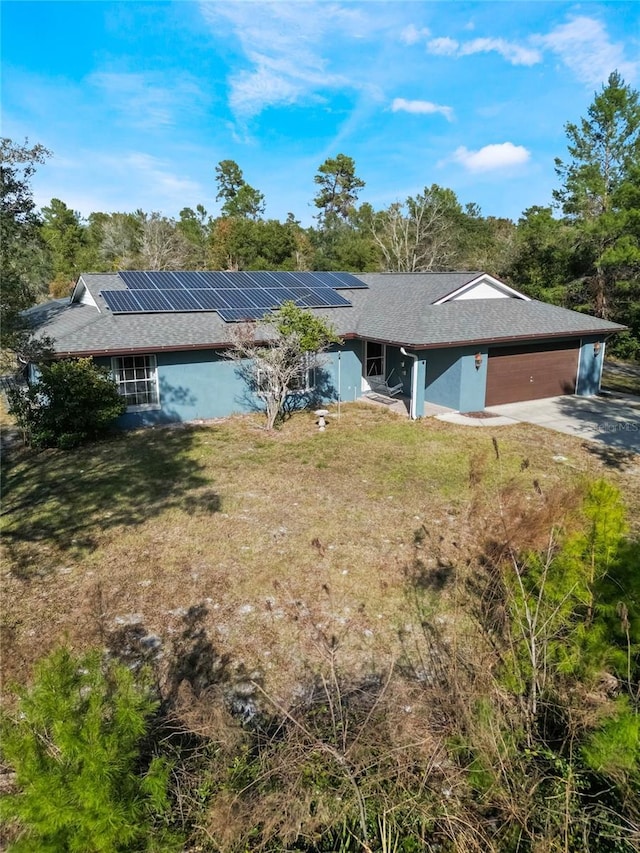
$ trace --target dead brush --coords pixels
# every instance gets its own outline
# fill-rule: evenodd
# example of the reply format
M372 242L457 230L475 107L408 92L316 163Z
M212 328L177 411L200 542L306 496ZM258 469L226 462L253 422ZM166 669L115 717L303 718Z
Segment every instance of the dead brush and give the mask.
M392 827L426 826L447 758L440 739L430 731L424 690L395 677L393 665L386 673L364 673L357 678L342 672L338 653L327 644L313 681L302 687L299 700L286 706L259 688L272 714L251 737L253 745L241 761L229 770L222 792L211 799L203 829L223 852L241 848L250 842L254 850L271 850L276 845L311 844L345 833L356 850L379 849L380 840L393 838ZM373 831L371 819L374 815L384 816Z

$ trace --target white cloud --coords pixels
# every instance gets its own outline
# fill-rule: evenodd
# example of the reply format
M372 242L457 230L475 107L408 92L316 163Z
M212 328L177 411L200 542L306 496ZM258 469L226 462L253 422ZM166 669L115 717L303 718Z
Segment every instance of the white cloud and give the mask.
M507 61L513 65L521 65L530 66L539 63L542 57L539 51L531 48L524 47L500 38L478 38L461 45L459 56L471 55L479 53L495 52L499 54Z
M420 100L407 100L403 98L397 98L392 102L391 109L394 113L400 111L415 114L441 114L449 121L453 121L453 108L449 106L439 105L428 101Z
M430 35L430 30L426 27L417 29L414 24L411 24L405 27L401 33L401 40L408 45L413 45L426 38Z
M481 53L496 52L513 65L522 65L529 66L540 62L542 57L538 50L526 47L498 38L479 38L462 43L448 37L441 37L428 41L427 48L429 52L436 55L462 57Z
M205 20L219 35L221 24L229 26L240 44L243 54L251 66L231 75L229 102L234 113L241 118L250 118L269 106L297 103L310 97L317 98L320 90L352 85L343 74L332 72L323 53L326 46L331 44L336 32L351 39L362 39L369 36L373 27L382 27L358 9L320 2L216 3L202 2L199 7Z
M432 55L462 57L485 53L497 53L513 66L532 66L542 62L545 50L556 54L565 66L571 70L578 80L589 85L596 85L606 81L610 73L617 69L626 81L634 81L640 73L640 62L625 59L625 48L623 43L612 43L602 21L582 15L573 17L567 22L556 27L546 35L536 34L529 37L527 45L495 37L483 37L461 42L447 36L430 39L427 43L427 49Z
M524 146L517 146L510 142L498 144L490 144L476 151L471 151L461 145L448 160L462 164L468 171L476 173L503 169L524 164L530 160L530 153Z
M557 27L545 36L534 36L534 42L555 53L580 81L590 85L596 85L606 81L610 73L617 69L627 82L634 80L638 74L640 63L624 60L624 46L619 43L612 43L602 23L596 19L583 16L575 16L568 22Z
M459 42L448 37L439 37L428 42L427 48L430 53L437 55L442 55L447 56L454 55L458 52L459 46Z

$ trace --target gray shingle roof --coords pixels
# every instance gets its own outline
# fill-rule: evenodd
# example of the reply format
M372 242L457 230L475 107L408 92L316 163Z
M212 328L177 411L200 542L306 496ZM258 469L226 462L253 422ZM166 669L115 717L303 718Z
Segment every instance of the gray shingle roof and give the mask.
M369 289L340 291L353 306L318 310L312 312L328 319L340 335L368 338L415 347L438 347L457 344L502 341L613 332L623 330L623 326L545 303L514 298L457 300L439 305L433 303L478 277L478 272L459 273L359 274ZM222 346L229 342L232 325L224 322L216 312L111 314L99 293L104 289L127 289L117 274L84 274L80 280L100 308L74 302L62 304L60 300L32 309L28 314L39 334L52 337L59 354L106 354L110 352L173 350Z
M356 276L368 284L370 288L379 287L384 290L401 291L407 300L419 299L434 303L452 293L482 275L482 271L460 271L454 272L420 273L361 273Z

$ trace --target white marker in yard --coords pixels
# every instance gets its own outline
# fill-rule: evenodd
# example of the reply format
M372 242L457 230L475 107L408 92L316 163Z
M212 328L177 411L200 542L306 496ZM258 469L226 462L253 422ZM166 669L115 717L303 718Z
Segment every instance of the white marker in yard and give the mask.
M330 412L325 409L319 409L314 412L316 417L319 430L321 432L325 431L326 427L326 418Z

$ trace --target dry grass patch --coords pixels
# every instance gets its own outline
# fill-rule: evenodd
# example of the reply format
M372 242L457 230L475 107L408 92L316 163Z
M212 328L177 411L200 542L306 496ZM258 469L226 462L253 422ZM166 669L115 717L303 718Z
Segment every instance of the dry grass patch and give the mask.
M448 567L462 573L473 564L500 512L499 496L506 487L518 496L520 521L562 487L579 489L586 475L607 475L620 484L636 517L640 506L637 477L628 465L613 466L571 437L525 425L492 430L457 427L430 420L410 423L384 410L352 404L320 435L310 414L294 416L275 436L263 433L258 419L237 418L201 427L181 427L127 434L70 454L57 451L13 454L7 468L3 516L6 551L4 570L5 602L2 619L5 671L11 678L26 679L34 661L65 636L77 648L105 641L128 626L168 650L179 636L191 607L203 605L201 627L218 655L238 668L260 673L269 689L282 696L304 677L310 663L328 648L339 646L342 659L362 669L394 659L418 618L407 596L407 571L415 564L414 532L422 530L421 556L427 585ZM447 590L434 595L434 609L447 609Z

